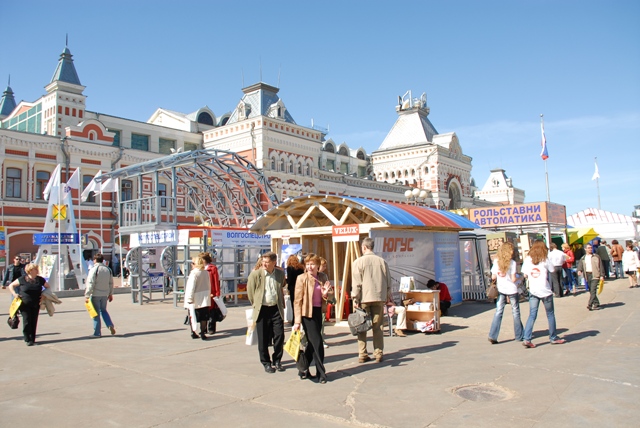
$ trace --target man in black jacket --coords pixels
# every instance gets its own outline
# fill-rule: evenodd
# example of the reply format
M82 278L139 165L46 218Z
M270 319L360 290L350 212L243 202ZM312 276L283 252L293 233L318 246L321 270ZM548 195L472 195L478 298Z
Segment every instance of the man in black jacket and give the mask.
M16 255L12 264L7 267L2 285L2 289L5 289L10 283L19 278L25 275L24 269L25 265L21 262L21 258Z

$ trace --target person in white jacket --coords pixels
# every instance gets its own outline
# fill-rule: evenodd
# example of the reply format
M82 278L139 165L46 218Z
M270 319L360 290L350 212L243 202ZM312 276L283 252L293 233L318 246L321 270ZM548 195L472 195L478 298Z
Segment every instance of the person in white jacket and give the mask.
M211 291L209 275L205 268L206 264L202 257L197 256L192 259L192 268L187 281L184 298L184 307L188 309L190 319L191 337L194 339L200 338L203 340L207 340L205 333L207 330L207 323L209 315L209 308L211 305ZM200 325L200 336L196 333L198 322Z
M630 288L633 288L637 286L636 272L640 267L640 262L637 254L634 250L633 246L630 242L626 247L626 249L623 253L622 257L622 261L623 269L629 278L630 284Z

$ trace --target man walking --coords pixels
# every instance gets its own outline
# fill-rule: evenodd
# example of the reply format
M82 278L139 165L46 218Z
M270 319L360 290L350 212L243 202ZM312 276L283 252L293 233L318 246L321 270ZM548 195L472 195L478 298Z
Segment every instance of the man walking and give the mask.
M361 247L363 255L354 261L352 267L352 291L351 295L354 307L359 307L366 311L372 320L374 355L376 362L383 362L383 312L385 302L392 302L391 279L388 266L384 259L373 253L374 240L368 237L362 240ZM367 332L358 333L359 362L363 363L371 360L367 350Z
M563 285L562 287L563 279L563 265L567 257L564 252L558 249L556 243L550 243L550 251L548 255L548 258L554 266L554 271L550 273L551 278L552 290L556 298L557 297L563 297Z
M605 279L609 280L610 262L610 258L606 246L606 241L599 241L597 248L595 252L600 258L603 269L602 273L603 273Z
M273 252L268 252L262 255L262 269L255 270L248 276L247 289L248 298L253 308L253 320L258 337L258 346L260 361L268 374L277 371L285 371L281 363L284 341L284 300L283 289L286 285L284 270L276 269L277 255ZM269 355L269 347L272 337L274 350L272 356Z
M622 257L624 253L624 249L617 240L612 240L611 252L614 264L614 272L617 279L624 278L624 272L622 264Z
M97 314L93 319L94 332L93 337L101 337L101 326L100 317L101 315L112 336L116 334L114 325L107 310L107 302L113 300L113 278L111 270L103 264L104 258L101 253L97 253L94 257L94 266L89 270L85 297L85 302L91 302Z
M13 260L13 264L8 266L5 273L4 280L2 284L2 289L6 289L6 287L14 281L25 275L24 270L25 266L22 262L20 256L16 255Z
M599 256L593 253L593 247L589 244L585 245L586 255L577 263L577 271L579 275L583 275L589 286L590 298L587 307L588 310L595 310L599 309L599 300L597 296L598 285L599 281L604 279L603 268L602 262Z

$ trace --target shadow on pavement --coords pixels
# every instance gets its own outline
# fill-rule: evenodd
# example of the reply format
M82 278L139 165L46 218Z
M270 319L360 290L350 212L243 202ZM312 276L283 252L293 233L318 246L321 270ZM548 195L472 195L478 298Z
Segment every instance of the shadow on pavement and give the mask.
M611 303L601 304L599 307L602 309L612 308L622 306L626 304L623 302L613 302Z

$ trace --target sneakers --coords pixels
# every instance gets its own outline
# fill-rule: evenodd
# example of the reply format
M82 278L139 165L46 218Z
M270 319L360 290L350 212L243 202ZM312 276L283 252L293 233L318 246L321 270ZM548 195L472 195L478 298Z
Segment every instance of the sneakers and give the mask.
M406 335L403 330L395 328L394 330L395 334L399 337L406 337Z
M536 346L536 345L529 341L525 340L524 339L522 343L525 348L535 348Z
M365 363L369 361L371 361L371 359L368 355L364 355L364 356L359 357L358 362L361 363Z
M115 327L113 325L109 327L109 329L111 333L111 335L115 335L116 333Z
M488 337L488 341L492 344L497 344L498 342L499 341L489 338Z
M564 339L558 338L554 340L552 340L549 342L553 345L559 344L563 344L566 343L566 340Z

